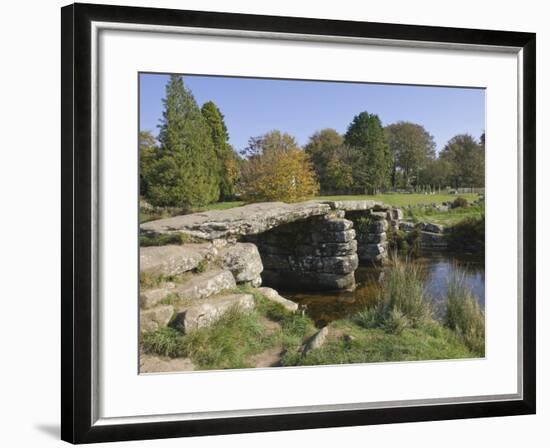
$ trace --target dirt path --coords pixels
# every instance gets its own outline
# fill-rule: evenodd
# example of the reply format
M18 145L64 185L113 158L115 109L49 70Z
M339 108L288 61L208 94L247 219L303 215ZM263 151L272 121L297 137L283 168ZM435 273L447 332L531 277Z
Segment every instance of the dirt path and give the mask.
M192 362L189 358L171 358L162 356L158 356L146 354L140 354L140 373L176 372L181 371L191 371L195 369Z

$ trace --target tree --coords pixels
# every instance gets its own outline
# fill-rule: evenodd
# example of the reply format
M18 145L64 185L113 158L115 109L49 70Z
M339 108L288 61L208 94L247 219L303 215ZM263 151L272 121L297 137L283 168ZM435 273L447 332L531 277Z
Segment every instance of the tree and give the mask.
M201 107L201 112L211 132L211 137L219 163L219 180L220 196L225 199L229 199L233 197L235 193L235 185L238 178L238 167L237 156L229 142L229 136L227 128L224 121L224 116L214 102L208 101Z
M353 170L351 165L338 156L335 156L328 161L324 174L326 189L336 192L345 192L350 190L353 186Z
M452 137L440 153L440 159L447 161L450 166L449 180L453 187L484 187L484 174L485 170L484 163L484 146L480 145L470 134L463 134Z
M376 193L389 185L391 161L389 150L381 123L380 119L377 115L366 112L362 112L355 116L348 128L344 138L345 143L358 152L357 164L353 168L353 174L355 186L364 193Z
M394 171L393 180L393 186L396 187L398 173L403 177L403 187L408 188L413 183L418 184L418 177L421 170L425 168L429 160L435 159L435 143L432 136L420 125L409 122L401 121L390 125L385 128L386 136L393 160Z
M429 185L437 189L445 188L449 183L449 178L451 171L451 164L445 159L438 158L434 159L428 160L423 168L419 172L419 176L418 183L421 185Z
M152 165L153 165L157 157L158 149L156 139L150 131L139 131L139 156L140 178L140 195L147 195L149 173Z
M282 151L300 148L295 138L287 133L283 133L278 130L273 130L263 135L256 137L251 137L249 140L248 145L243 151L243 155L248 158L254 157L263 154L273 151Z
M185 88L182 77L178 75L171 75L166 87L166 95L163 100L164 108L159 135L160 146L157 159L151 167L147 181L148 187L147 198L154 206L178 206L186 209L216 201L219 196L219 162L217 158L210 131L191 92Z
M317 195L319 188L311 162L307 154L299 148L294 138L288 134L284 134L279 131L272 131L262 136L252 138L246 151L248 158L242 162L240 186L243 199L253 202L264 201L276 201L295 202Z
M336 192L350 190L353 186L352 168L349 162L349 150L344 142L344 138L335 129L323 129L313 134L304 149L309 156L312 162L320 184L321 191L326 192Z

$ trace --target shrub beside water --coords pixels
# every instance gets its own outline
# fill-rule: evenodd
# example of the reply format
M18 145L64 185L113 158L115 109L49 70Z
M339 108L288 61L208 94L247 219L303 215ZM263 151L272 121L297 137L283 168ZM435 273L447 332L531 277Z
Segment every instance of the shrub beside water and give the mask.
M401 230L390 228L387 231L388 245L390 250L396 253L403 254L410 256L414 256L418 255L420 247L420 230L415 228L415 229L409 232L405 232Z
M455 224L446 228L445 232L447 239L448 246L451 250L484 253L485 247L485 217L483 213L476 217L473 216L467 217Z

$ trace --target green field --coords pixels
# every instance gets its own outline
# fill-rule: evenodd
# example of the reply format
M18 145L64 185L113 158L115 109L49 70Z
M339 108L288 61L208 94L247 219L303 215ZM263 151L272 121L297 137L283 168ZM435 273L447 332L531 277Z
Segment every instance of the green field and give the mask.
M417 223L420 222L429 222L448 226L453 225L463 220L468 217L473 217L480 218L484 213L484 208L478 205L474 205L469 207L463 207L452 209L446 212L442 211L438 211L432 208L424 208L420 207L406 210L404 218L405 220Z
M436 194L428 195L417 193L413 194L393 193L373 195L347 195L319 196L312 199L317 200L373 200L381 202L391 206L402 207L409 205L414 206L423 205L440 204L444 202L452 201L459 196L463 197L471 202L477 199L479 195L471 193L457 195L445 194ZM234 201L230 202L219 202L208 205L202 210L220 210L232 208L244 205L244 201Z
M370 195L348 195L322 196L316 197L317 200L372 200L379 201L391 206L402 207L409 205L414 206L423 205L440 204L444 202L452 201L459 196L463 197L471 202L477 199L479 195L470 193L457 195L447 194L426 194L416 193L412 194L394 193L386 193L388 194Z
M416 207L427 206L434 204L439 204L452 201L460 196L472 202L479 198L479 194L467 193L458 195L444 194L434 194L430 195L417 193L412 194L394 193L386 193L388 194L370 195L350 195L316 196L313 200L337 201L348 200L374 200L391 206L400 207L412 206ZM467 216L474 214L479 214L479 209L474 207L459 209L448 212L437 212L433 210L425 211L421 209L415 209L412 215L404 217L414 221L423 220L429 220L432 222L443 224L452 224ZM140 222L144 222L164 218L184 213L179 209L175 208L156 208L152 210L140 209ZM247 203L243 201L229 201L213 203L199 209L194 210L194 212L213 210L223 210L242 206Z

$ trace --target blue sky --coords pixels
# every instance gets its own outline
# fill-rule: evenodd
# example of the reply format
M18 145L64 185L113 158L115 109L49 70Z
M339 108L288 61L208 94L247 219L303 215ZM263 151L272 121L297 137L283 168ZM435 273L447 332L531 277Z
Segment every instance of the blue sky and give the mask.
M414 122L423 126L434 138L437 150L441 150L448 140L457 134L468 133L478 138L485 129L485 93L483 89L332 82L281 80L200 76L190 76L184 75L184 84L192 91L199 106L210 100L214 101L224 115L230 136L230 142L238 152L246 147L249 138L276 129L293 135L301 145L305 145L310 135L323 128L333 128L343 134L355 115L363 111L378 114L384 126L401 120ZM158 126L162 113L162 102L168 75L154 74L140 74L140 129L152 131L154 135L158 135Z

